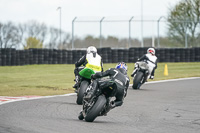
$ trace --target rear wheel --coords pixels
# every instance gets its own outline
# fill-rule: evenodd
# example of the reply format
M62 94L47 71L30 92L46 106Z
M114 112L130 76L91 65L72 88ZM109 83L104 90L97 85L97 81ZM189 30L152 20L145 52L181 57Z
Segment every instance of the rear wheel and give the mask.
M89 86L89 82L88 82L84 80L81 82L80 88L77 95L77 101L75 102L79 105L80 105L84 104L82 103L83 101L84 93L85 93L88 86Z
M100 95L98 98L98 99L91 109L90 109L85 118L85 121L89 122L93 122L95 119L100 113L103 109L103 108L105 105L107 101L106 102L106 97L104 95Z
M142 84L141 82L143 77L144 77L144 73L139 71L138 71L133 81L133 87L132 85L133 89L139 89Z

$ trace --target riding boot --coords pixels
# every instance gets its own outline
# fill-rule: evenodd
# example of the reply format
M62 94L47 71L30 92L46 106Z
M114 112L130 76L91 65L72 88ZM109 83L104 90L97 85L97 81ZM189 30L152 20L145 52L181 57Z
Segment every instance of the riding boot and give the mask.
M75 92L77 92L78 87L79 83L79 76L76 76L74 80L75 81L75 85L74 83L73 88L75 88Z
M106 111L102 113L101 116L107 116L107 113L112 109L116 107L116 105L115 101L111 101L108 106L105 110Z

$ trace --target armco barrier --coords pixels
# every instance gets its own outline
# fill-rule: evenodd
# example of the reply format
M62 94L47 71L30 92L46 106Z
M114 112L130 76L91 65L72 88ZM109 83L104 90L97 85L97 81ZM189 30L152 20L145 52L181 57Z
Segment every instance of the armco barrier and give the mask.
M87 52L84 50L68 50L46 49L30 49L26 50L6 49L0 49L0 66L14 66L19 65L40 64L73 64L81 58ZM156 55L158 58L158 62L200 62L200 48L196 47L197 48L162 48L156 49ZM98 52L102 57L104 63L116 63L122 61L132 63L136 62L139 57L146 53L147 48L137 48L121 49L101 48L102 49L98 49Z

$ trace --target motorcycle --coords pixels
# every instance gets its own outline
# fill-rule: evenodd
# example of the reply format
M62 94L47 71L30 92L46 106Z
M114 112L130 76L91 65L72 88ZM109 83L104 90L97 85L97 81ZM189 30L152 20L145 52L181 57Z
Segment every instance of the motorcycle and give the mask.
M114 97L117 91L117 88L115 82L113 81L114 82L109 82L109 86L108 84L101 84L99 88L97 89L95 94L90 98L92 99L86 100L84 98L83 103L83 109L78 116L79 120L81 120L85 119L86 122L93 122L98 116L102 116L106 114L110 111L110 108L111 98Z
M77 98L76 102L78 105L82 105L83 104L83 100L84 94L85 93L87 88L91 82L91 75L95 73L92 69L86 67L79 72L80 77L80 81L77 91Z
M149 73L149 67L147 63L148 62L143 61L142 62L138 62L138 69L135 76L133 80L133 84L132 88L135 89L140 89L140 87L143 86L141 85L145 83L148 77Z

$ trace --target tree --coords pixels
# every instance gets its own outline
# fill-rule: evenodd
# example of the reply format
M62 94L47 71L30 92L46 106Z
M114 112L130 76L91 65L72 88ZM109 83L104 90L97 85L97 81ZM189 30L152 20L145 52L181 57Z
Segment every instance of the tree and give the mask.
M24 24L19 24L18 26L18 30L19 32L18 33L20 41L20 44L24 47L26 47L26 42L27 38L32 37L34 37L38 39L43 43L46 39L47 33L47 29L46 25L42 23L42 24L39 23L35 21L30 21Z
M24 49L35 48L43 48L43 46L42 42L34 37L28 37L30 38L26 39L26 47L25 45Z
M197 26L199 22L200 18L200 0L181 0L176 6L171 8L168 17L168 23L169 29L168 34L171 40L175 41L184 45L186 35L187 35L188 41L189 46L194 46L197 41L197 35L199 31L196 29L198 29Z
M0 48L16 48L20 41L19 39L18 30L16 26L11 22L9 22L5 24L0 23Z
M55 28L52 28L52 26L49 30L49 35L50 39L48 44L47 47L51 49L53 49L57 47L59 40L59 30Z
M105 45L103 46L107 45L105 46L118 47L119 47L119 39L116 37L110 36L109 35L105 41Z
M67 49L71 48L71 43L70 34L63 32L62 33L62 39L61 44L58 45L58 49Z
M84 42L84 46L87 47L92 46L99 47L99 40L100 42L99 38L96 38L90 35L89 35L85 37Z

